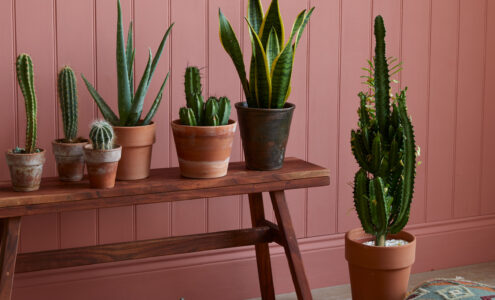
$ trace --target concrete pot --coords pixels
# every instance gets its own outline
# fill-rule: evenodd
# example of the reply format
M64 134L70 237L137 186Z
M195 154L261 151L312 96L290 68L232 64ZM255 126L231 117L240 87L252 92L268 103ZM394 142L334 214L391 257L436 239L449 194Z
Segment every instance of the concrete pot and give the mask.
M249 108L246 102L239 102L235 104L237 112L240 131L247 169L250 169L263 171L281 169L285 156L285 152L290 130L291 121L295 105L287 102L283 108L279 109L269 109Z
M387 236L387 239L401 239L407 241L409 244L393 247L380 247L364 245L363 242L373 240L372 236L366 233L360 228L356 228L346 233L345 240L345 257L348 262L351 285L352 295L353 300L375 299L388 300L403 300L406 296L411 268L414 262L415 258L416 239L413 235L407 232L403 231L397 234Z
M120 145L114 145L114 148L110 150L94 150L91 144L86 144L83 149L88 172L89 181L92 188L113 188L115 185L118 163L121 158L122 148Z
M88 140L81 140L76 143L65 143L61 139L52 141L52 146L53 152L55 156L60 181L78 181L82 180L84 173L84 163L83 148L88 142Z
M226 175L228 168L237 122L230 119L228 125L218 126L191 126L181 125L179 120L174 120L171 124L182 176L192 178L218 178Z
M38 149L41 151L37 153L28 153L24 154L20 153L15 153L11 150L6 152L6 158L11 177L12 186L15 191L24 192L35 191L39 189L42 175L43 166L45 162L45 149Z
M117 173L117 180L137 180L146 178L149 176L152 151L152 147L155 142L155 124L153 123L143 126L113 126L116 139L115 143L122 146L122 157L119 163Z

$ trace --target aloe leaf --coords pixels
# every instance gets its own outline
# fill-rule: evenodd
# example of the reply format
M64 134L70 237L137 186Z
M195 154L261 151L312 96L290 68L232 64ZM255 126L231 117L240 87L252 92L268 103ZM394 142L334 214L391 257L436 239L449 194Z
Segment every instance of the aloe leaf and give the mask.
M266 52L268 63L268 67L271 71L272 67L272 64L275 59L279 54L280 50L278 39L276 32L274 28L272 28L268 41L267 45Z
M272 67L271 78L272 90L270 108L282 108L284 105L290 84L291 80L293 61L294 57L293 53L294 47L293 45L287 44L283 51L277 57L274 61Z
M284 30L284 26L281 15L278 0L273 0L270 5L265 17L264 16L263 22L259 31L259 36L264 49L265 49L267 44L270 32L272 28L275 28L281 48L283 47L284 43L285 34Z
M134 93L134 89L133 85L134 85L133 79L134 73L133 67L134 59L135 52L133 48L133 24L131 20L129 27L127 40L126 49L127 67L129 74L129 83L131 98L133 97Z
M252 27L247 20L250 31L250 35L253 49L255 53L255 58L256 70L255 79L256 77L255 87L256 95L260 105L259 107L266 108L270 108L272 89L270 71L268 67L268 60L260 39Z
M84 81L89 92L96 103L102 114L105 119L113 125L119 125L119 120L118 118L113 112L96 90L91 84L84 76L85 75L81 75L83 80Z
M144 119L142 125L148 125L151 121L156 113L157 110L161 102L164 88L166 84L169 77L169 73L168 72L164 80L156 97L148 113Z
M135 57L135 50L133 49L131 53L130 60L131 61L127 64L131 67L127 70L130 70L129 75L129 83L131 99L131 104L134 93L134 70L133 66Z
M153 77L155 70L159 61L165 45L168 37L175 23L172 23L169 27L164 35L160 44L156 52L155 57L152 62L151 67L150 75L148 81L148 85L150 85L152 77Z
M148 83L150 75L152 57L151 50L149 50L149 58L145 69L134 98L126 123L127 126L132 126L136 125L140 118L142 113L143 105L145 96L149 87Z
M124 38L124 32L122 22L122 14L121 9L120 0L118 0L118 11L117 34L117 47L116 51L117 65L118 89L118 104L120 119L120 125L124 125L126 123L129 112L131 105L131 97L129 85L129 77L127 65L127 60L125 51Z
M263 13L262 7L261 0L248 0L248 6L247 11L248 19L254 30L259 34L260 31L259 31L264 18Z

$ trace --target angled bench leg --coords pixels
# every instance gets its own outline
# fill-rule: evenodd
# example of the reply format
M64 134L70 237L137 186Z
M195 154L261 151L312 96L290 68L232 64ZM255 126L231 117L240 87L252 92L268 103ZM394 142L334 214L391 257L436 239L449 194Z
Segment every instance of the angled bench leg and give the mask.
M308 282L306 277L302 259L293 227L289 211L285 197L284 191L270 192L271 200L281 234L285 244L284 246L291 273L297 296L299 300L307 300L312 299L312 297Z
M258 268L259 281L262 298L264 300L274 300L275 298L274 288L272 274L270 256L268 243L255 244L256 257ZM262 195L261 193L256 193L254 194L249 194L249 200L252 224L253 227L257 227L263 225L261 224L265 219Z
M11 298L13 284L15 265L17 254L20 231L21 217L4 218L0 220L1 228L1 238L0 245L1 249L0 256L0 300L10 300Z

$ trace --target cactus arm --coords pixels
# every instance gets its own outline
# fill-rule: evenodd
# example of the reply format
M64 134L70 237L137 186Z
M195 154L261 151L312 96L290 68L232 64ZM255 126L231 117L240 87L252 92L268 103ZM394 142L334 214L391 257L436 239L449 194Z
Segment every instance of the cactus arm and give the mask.
M264 18L263 13L262 4L260 0L249 0L248 3L247 13L249 22L250 22L255 30L259 35L260 32L260 28Z
M197 126L198 124L193 111L191 108L183 107L179 110L180 121L181 119L181 124L191 126Z
M363 228L366 233L372 234L374 231L374 227L370 217L368 194L369 179L367 178L366 171L361 168L356 174L354 180L354 203L356 211L361 222Z
M91 84L84 76L85 75L81 75L89 92L96 103L102 114L105 119L113 125L116 126L120 124L118 117L117 117L96 90Z
M219 125L226 125L228 124L231 111L231 105L230 100L226 97L221 97L219 100L219 108L218 113Z
M370 167L365 153L364 148L362 145L360 136L361 132L353 130L351 132L351 146L352 152L354 156L360 167L366 170L370 170Z
M386 33L383 20L381 16L377 16L375 20L375 34L376 38L375 57L375 71L374 75L375 85L376 117L378 122L379 129L383 137L387 137L388 121L390 113L389 93L390 89L390 83L388 65L385 50L386 46L385 43L385 37Z
M167 73L167 74L163 82L155 99L148 113L144 119L142 125L146 125L150 124L161 102L164 88L167 82L170 73Z
M155 54L155 57L152 62L151 67L150 75L148 81L148 85L150 84L156 68L159 61L169 35L175 23L172 23L169 27L165 33L159 46Z
M205 124L203 125L211 126L215 126L215 117L217 117L217 122L218 124L218 119L217 115L219 110L218 100L214 97L210 97L206 103L205 108L205 112L204 116Z
M276 31L280 45L280 48L282 48L284 44L285 33L279 6L279 0L272 0L272 1L264 18L260 28L259 33L253 30L260 39L262 46L265 50L270 32L273 27Z
M373 140L372 149L372 154L371 169L373 173L378 172L379 169L382 162L382 144L381 135L378 133Z
M150 75L151 63L152 57L151 50L149 50L149 55L148 62L143 75L140 82L130 109L126 123L127 126L135 126L139 120L141 116L143 108L144 99L148 89L149 88L148 81Z
M135 52L133 48L133 25L132 21L131 21L129 26L126 47L126 52L125 50L127 61L127 67L129 75L129 84L131 99L134 94L134 70L133 68Z
M36 150L37 128L37 102L34 84L33 64L29 55L25 54L22 54L18 56L16 63L16 68L18 81L25 100L26 122L26 136L25 153L34 153Z
M201 94L202 90L200 71L197 67L188 67L186 68L184 85L185 89L186 101L188 107L191 107L196 99L195 100L196 95Z
M127 65L127 59L125 50L124 39L124 32L122 22L122 14L121 9L120 0L118 0L118 12L117 35L117 47L116 54L117 68L118 90L118 105L120 120L120 125L124 125L126 124L131 105L132 98L131 97L129 85L129 71Z
M386 188L383 180L381 177L377 177L373 180L374 190L375 196L370 203L370 209L372 213L373 222L376 226L377 246L385 246L381 242L382 236L387 234L387 230L389 214L387 211Z
M200 94L196 94L192 103L191 107L188 108L191 108L195 115L196 120L199 127L203 122L204 120L204 106L203 96Z

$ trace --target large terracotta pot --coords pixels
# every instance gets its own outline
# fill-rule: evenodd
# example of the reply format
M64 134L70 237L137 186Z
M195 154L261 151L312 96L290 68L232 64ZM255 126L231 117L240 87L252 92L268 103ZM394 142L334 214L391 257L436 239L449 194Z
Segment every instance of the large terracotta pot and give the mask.
M15 191L27 192L30 191L35 191L39 189L42 175L43 166L45 162L45 149L38 149L41 151L37 153L15 153L11 150L6 152L6 157L11 177L12 186Z
M94 150L91 144L84 145L84 157L86 162L89 180L91 188L113 188L115 185L118 163L121 158L122 147L119 145L114 145L114 148L110 150Z
M239 102L235 104L237 112L240 131L245 158L247 168L255 170L275 170L281 168L284 160L286 147L288 140L293 112L295 108L295 104L286 103L283 109L271 109L249 108L246 102Z
M171 123L178 157L181 175L185 177L194 178L215 178L225 176L227 173L237 122L230 119L228 125L218 126L191 126L181 125L180 120L176 120Z
M83 148L88 142L88 140L81 140L76 143L64 143L61 139L52 141L52 146L53 152L55 156L60 181L79 181L83 178L84 172L84 163Z
M115 143L122 146L122 156L118 166L117 175L117 180L137 180L146 178L149 176L152 151L152 147L155 142L155 124L153 123L143 126L113 126L116 139Z
M416 239L413 235L407 232L403 231L397 234L387 236L387 239L400 239L410 242L404 246L390 247L377 247L364 245L363 242L373 240L372 236L367 234L360 228L347 231L345 238L345 257L348 262L351 284L352 296L353 300L367 300L371 299L390 300L403 300L406 295L411 267L414 262L415 258Z

